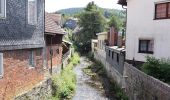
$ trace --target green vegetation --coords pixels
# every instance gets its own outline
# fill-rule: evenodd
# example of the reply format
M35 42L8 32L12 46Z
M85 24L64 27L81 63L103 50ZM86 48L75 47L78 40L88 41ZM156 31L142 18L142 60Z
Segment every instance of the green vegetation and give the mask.
M123 23L121 19L116 16L112 16L109 22L108 23L109 27L114 26L115 27L118 32L119 30L123 25Z
M78 36L75 36L78 38L76 42L77 42L79 46L82 50L83 51L89 51L90 49L90 45L91 39L96 38L97 38L96 33L102 32L104 31L106 27L105 28L106 24L106 21L99 8L96 4L93 3L95 2L91 2L86 6L88 7L84 8L84 12L82 12L79 16L79 23L78 23L81 28L80 32L79 32Z
M142 66L142 69L145 73L154 77L164 82L169 83L170 83L170 60L168 59L169 60L163 59L157 59L153 57L147 57L147 62L143 64L145 65Z
M100 79L101 79L105 78L105 82L107 82L107 85L110 85L106 87L110 88L109 89L109 93L113 93L114 98L116 98L118 100L128 100L128 98L124 93L122 89L115 83L110 81L109 77L108 79L106 72L107 73L103 65L100 61L95 60L93 57L94 55L91 53L89 53L88 57L89 59L93 59L94 63L90 66L87 66L89 67L83 69L83 72L90 76L95 80L96 77L100 77Z
M73 70L74 66L79 63L79 58L80 58L78 54L79 53L74 53L71 59L70 58L70 63L63 69L61 73L56 75L56 74L52 76L52 83L53 93L53 97L50 99L54 100L57 100L70 99L74 93L76 88L76 75Z
M126 12L123 10L112 9L100 8L100 9L102 13L105 17L106 18L110 18L112 16L116 16L120 18L124 19L126 15ZM78 8L73 8L63 9L56 12L57 13L61 13L65 15L65 16L76 17L74 16L78 15L84 11L84 8L80 8L82 7Z

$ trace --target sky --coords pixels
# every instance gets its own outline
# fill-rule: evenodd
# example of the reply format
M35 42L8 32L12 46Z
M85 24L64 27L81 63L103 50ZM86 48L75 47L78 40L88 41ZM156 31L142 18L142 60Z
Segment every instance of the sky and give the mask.
M48 12L55 12L55 11L67 8L80 7L85 7L89 2L94 1L95 3L96 4L100 7L105 8L109 8L113 9L113 8L117 9L121 9L121 6L117 4L117 1L119 0L45 0L45 10Z

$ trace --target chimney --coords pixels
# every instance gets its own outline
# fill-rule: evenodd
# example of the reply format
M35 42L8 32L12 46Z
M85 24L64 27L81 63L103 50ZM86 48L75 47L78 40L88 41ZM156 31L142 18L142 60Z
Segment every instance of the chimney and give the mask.
M124 29L122 29L122 30L118 32L118 42L117 40L118 44L118 46L120 49L123 45L123 39L124 33Z
M117 45L117 32L113 26L111 27L110 28L110 32L109 32L110 34L109 37L110 35L109 40L109 46L113 46Z

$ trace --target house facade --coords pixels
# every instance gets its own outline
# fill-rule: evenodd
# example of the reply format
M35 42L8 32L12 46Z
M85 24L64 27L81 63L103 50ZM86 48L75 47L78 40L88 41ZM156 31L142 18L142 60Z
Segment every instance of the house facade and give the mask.
M36 84L40 82L44 77L43 58L44 36L44 7L45 1L43 0L0 0L0 85L0 100L6 100L11 99L15 96L31 88Z
M106 32L103 32L95 34L97 35L98 43L98 45L97 45L100 50L105 50L106 41L108 38L108 33Z
M62 17L57 14L55 14L45 13L45 38L44 36L46 44L45 49L46 55L45 53L46 62L47 60L46 64L51 71L51 73L54 72L56 73L61 65L62 63L62 51L63 53L62 40L63 36L65 33L65 31L61 28L59 23L61 23L60 20L61 22L60 18L57 17Z
M121 4L125 6L127 5L127 20L126 39L126 59L128 60L132 60L145 62L146 58L146 56L152 56L158 58L169 58L170 56L170 52L169 54L170 49L170 45L167 44L170 42L169 36L170 38L170 27L169 29L170 21L170 2L167 0L123 0L119 0L119 4Z

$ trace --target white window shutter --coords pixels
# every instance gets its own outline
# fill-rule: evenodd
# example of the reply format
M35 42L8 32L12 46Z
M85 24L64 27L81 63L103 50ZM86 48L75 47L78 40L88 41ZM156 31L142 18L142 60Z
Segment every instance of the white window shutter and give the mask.
M0 18L5 18L6 16L6 0L0 0Z
M4 74L3 69L3 55L4 54L0 53L0 78L3 77L3 72Z
M37 22L37 4L36 0L28 0L28 23L32 25L36 24Z

